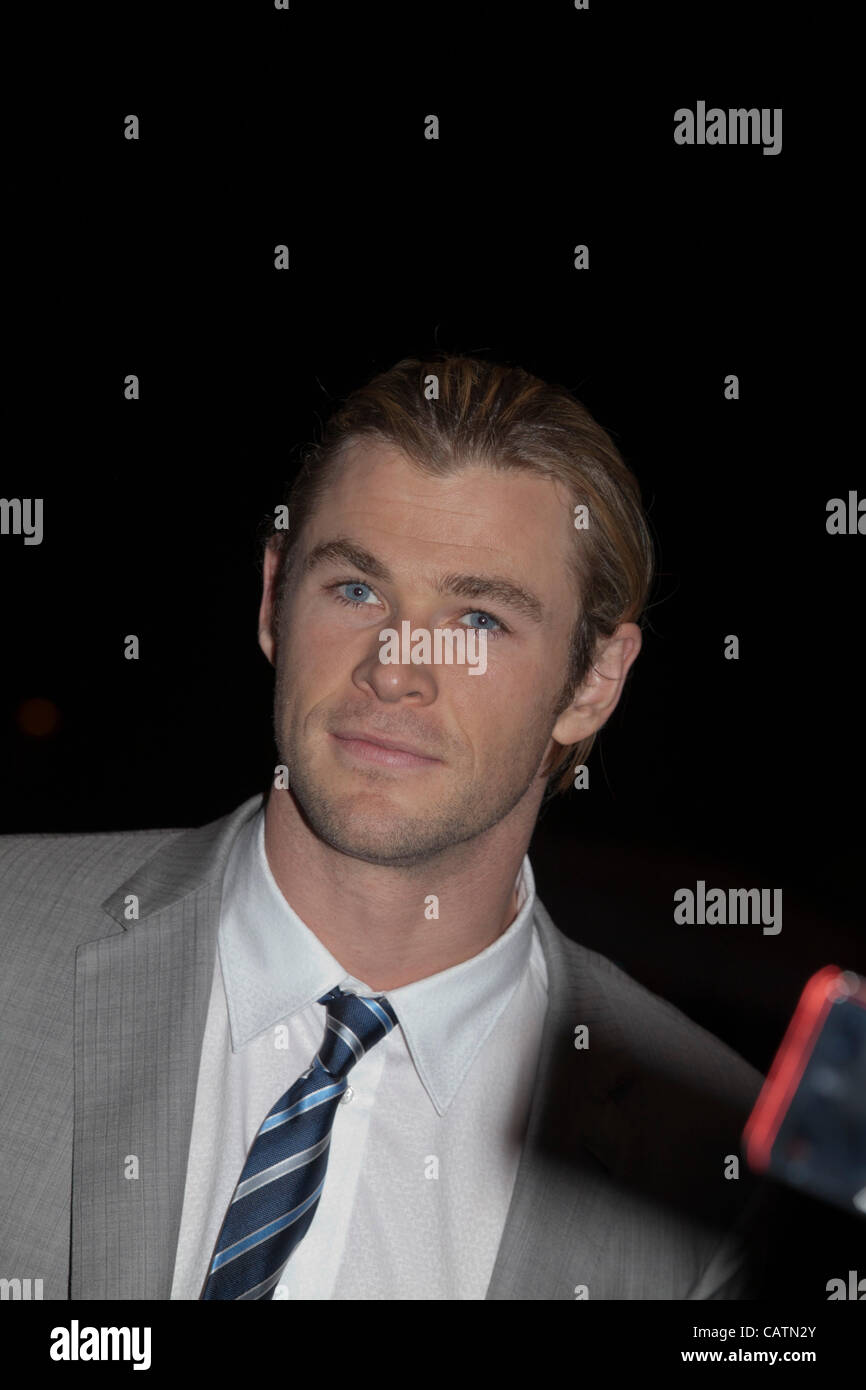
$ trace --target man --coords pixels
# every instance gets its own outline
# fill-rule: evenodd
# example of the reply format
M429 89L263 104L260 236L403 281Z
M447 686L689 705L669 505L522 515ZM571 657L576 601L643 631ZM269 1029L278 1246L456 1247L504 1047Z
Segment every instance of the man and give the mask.
M569 787L617 702L641 644L640 618L652 579L652 549L635 482L607 435L566 391L508 367L445 355L431 362L403 361L348 398L308 456L289 497L289 528L273 532L265 551L258 642L274 667L277 764L270 790L199 830L7 838L2 849L3 1035L0 1057L0 1276L42 1278L47 1299L697 1299L746 1297L752 1276L742 1246L751 1197L731 1160L762 1077L725 1045L554 926L537 897L526 851L544 796ZM386 635L407 625L413 643L428 633L473 632L486 664L425 658L385 660Z

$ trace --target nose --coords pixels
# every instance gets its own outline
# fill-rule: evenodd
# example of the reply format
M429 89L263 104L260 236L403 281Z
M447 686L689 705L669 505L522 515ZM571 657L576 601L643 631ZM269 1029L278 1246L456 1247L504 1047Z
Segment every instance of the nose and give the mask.
M416 664L410 661L384 662L380 658L387 645L377 632L372 636L371 646L353 672L353 682L357 687L370 689L383 702L396 703L406 699L417 705L428 705L435 700L438 690L432 663ZM405 643L408 650L404 652L401 639L403 630L399 623L396 628L381 630L397 632L396 651L399 656L409 655L411 644Z

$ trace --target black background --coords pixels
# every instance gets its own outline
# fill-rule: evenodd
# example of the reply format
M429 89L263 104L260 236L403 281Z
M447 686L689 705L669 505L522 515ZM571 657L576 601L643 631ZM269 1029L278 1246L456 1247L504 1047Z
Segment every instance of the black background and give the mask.
M36 89L21 95L12 191L17 212L11 269L27 300L6 377L20 441L4 467L3 496L45 498L43 545L4 536L3 833L201 825L265 786L272 770L272 672L255 642L261 579L255 529L279 501L301 445L342 395L400 358L442 347L515 363L572 389L608 430L640 480L659 566L641 652L622 700L590 757L590 790L559 798L541 817L530 850L540 896L563 931L608 956L766 1071L805 981L823 963L866 970L862 924L861 537L826 534L826 502L863 484L860 444L843 417L855 380L830 319L848 294L851 183L833 160L837 139L802 65L811 40L787 5L608 5L392 7L293 2L287 13L262 4L177 17L157 9L116 13L108 25L112 57L76 63L55 106ZM673 111L701 100L722 107L783 107L783 148L676 146ZM675 925L672 893L701 879L709 886L782 888L784 927ZM39 736L21 728L22 703L36 697L57 707L56 730ZM126 374L141 377L141 401L123 400ZM125 634L141 637L141 660L123 659ZM273 269L275 244L289 244L291 270ZM140 116L141 140L124 140L126 114ZM576 244L589 245L590 270L572 268ZM740 660L723 659L726 634L740 636ZM740 400L723 399L727 374L739 376ZM424 139L424 118L439 115L440 140Z

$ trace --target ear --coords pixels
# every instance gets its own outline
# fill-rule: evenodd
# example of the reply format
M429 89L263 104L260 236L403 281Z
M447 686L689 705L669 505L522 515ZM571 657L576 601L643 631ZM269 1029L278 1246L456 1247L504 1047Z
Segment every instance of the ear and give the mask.
M273 621L276 592L276 580L280 555L280 538L272 538L268 543L264 556L263 577L263 588L258 620L258 643L271 665L275 665L275 655L276 645L273 629Z
M642 648L642 633L635 623L624 623L617 628L613 635L600 643L592 666L582 685L576 689L572 703L560 714L550 736L559 744L565 746L578 743L592 735L607 721L618 703L628 671Z

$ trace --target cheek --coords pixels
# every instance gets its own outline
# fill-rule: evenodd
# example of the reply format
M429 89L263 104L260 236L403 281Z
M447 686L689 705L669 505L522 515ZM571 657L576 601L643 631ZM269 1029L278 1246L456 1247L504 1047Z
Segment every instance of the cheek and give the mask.
M340 642L333 632L328 631L322 624L289 620L284 630L284 642L286 666L297 682L299 688L316 688L336 677L345 666L346 658L346 643Z
M552 725L553 689L551 682L552 674L528 663L519 669L495 669L488 663L488 670L478 676L463 676L447 694L458 723L472 735L473 742L482 747L499 748L506 746L513 749L520 744L533 745L546 738Z
M489 665L487 671L472 676L467 669L462 670L457 678L440 684L440 697L450 706L458 723L465 729L472 731L474 742L494 746L513 741L530 716L535 697L532 691L526 689L510 675L506 676Z

